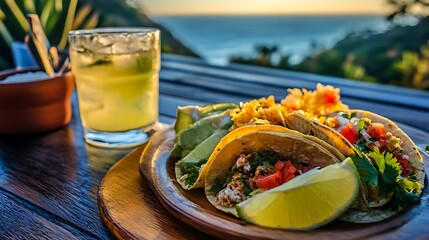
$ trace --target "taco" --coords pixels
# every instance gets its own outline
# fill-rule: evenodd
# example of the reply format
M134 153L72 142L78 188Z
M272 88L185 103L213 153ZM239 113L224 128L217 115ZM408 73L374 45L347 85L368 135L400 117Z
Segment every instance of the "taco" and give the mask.
M351 110L347 112L339 112L316 120L300 112L295 112L288 115L286 121L289 128L297 130L305 134L313 135L325 141L339 150L346 156L352 157L361 177L363 186L362 191L365 197L361 203L359 210L345 215L344 220L354 222L374 222L383 220L395 214L403 208L417 202L424 185L425 176L422 156L421 156L412 140L391 120L371 112L360 110Z
M210 157L206 167L205 190L207 198L212 205L225 212L238 216L236 210L235 205L247 199L260 192L276 187L309 170L316 167L324 167L342 161L325 148L327 144L314 137L306 136L295 131L286 129L282 132L276 131L257 130L260 126L252 126L253 130L224 144L220 143ZM233 131L226 136L234 134L242 128Z
M217 147L225 145L237 138L239 138L247 134L262 131L267 131L288 133L301 136L301 137L309 139L328 149L337 159L344 159L345 157L342 153L333 147L319 139L314 137L305 135L293 130L288 129L277 125L256 125L252 126L244 126L232 131L226 136L228 130L218 129L212 135L202 142L184 158L179 161L175 164L175 173L177 182L181 185L183 189L189 190L197 188L203 188L206 174L208 170L207 165L208 161L213 161L214 157L211 157L212 153L215 149Z

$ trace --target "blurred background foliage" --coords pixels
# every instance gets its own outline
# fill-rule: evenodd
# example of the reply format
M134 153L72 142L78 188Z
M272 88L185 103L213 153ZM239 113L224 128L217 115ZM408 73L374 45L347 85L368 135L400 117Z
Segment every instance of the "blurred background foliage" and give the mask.
M290 55L277 53L276 46L269 45L265 47L272 50L268 54L263 51L264 47L260 45L254 47L259 56L249 58L238 56L231 57L230 62L243 63L290 70L342 77L355 80L369 82L375 82L425 90L429 90L429 0L387 0L387 3L393 7L394 11L385 17L391 22L391 27L388 31L381 33L369 31L355 32L349 34L330 48L325 48L314 43L312 45L312 54L297 64L290 63ZM411 26L401 24L401 20L411 16L418 19L418 24ZM274 61L272 57L275 54L280 54L280 61Z
M250 64L282 69L342 77L367 82L375 82L419 89L429 90L429 0L385 0L394 10L385 17L391 22L391 29L382 33L369 31L353 32L349 34L330 48L319 46L316 41L311 45L312 53L300 62L292 64L290 55L280 53L277 45L258 45L254 47L258 55L254 57L245 57L237 56L231 57L230 62ZM162 26L157 24L144 14L145 10L142 5L144 1L134 0L0 0L0 69L14 68L10 46L15 41L23 41L28 30L28 25L24 15L31 13L38 14L49 39L53 45L63 48L67 48L67 31L74 29L101 27L132 26L158 27L162 32L162 52L196 56L194 52L186 47ZM400 24L402 18L410 16L418 18L418 23L412 26ZM272 60L275 55L280 56L276 61Z
M138 1L134 1L130 4L123 0L0 0L0 70L14 68L11 47L12 42L17 41L23 42L29 28L25 15L31 13L38 14L39 18L48 38L52 45L62 48L67 48L67 32L73 29L80 29L100 27L133 26L138 27L155 27L161 29L161 47L163 52L172 52L184 55L196 56L197 55L187 48L179 41L165 28L151 21L144 13L143 8Z

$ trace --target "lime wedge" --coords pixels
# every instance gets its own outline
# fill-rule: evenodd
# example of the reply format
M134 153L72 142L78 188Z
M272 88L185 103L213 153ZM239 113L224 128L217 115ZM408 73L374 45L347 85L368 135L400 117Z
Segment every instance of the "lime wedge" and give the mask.
M287 229L302 230L311 230L326 224L332 221L344 213L354 202L358 196L359 186L359 179L357 171L351 159L349 157L341 163L334 164L321 169L315 169L295 178L280 186L259 194L237 205L237 210L238 214L244 221L262 226Z

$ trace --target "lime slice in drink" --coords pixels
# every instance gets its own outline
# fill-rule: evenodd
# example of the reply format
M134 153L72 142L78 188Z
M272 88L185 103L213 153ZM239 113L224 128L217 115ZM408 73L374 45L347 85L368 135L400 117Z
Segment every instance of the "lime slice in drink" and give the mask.
M358 196L359 186L359 179L357 171L351 159L349 158L341 163L330 165L320 170L315 169L295 178L280 186L256 195L237 205L237 210L238 214L244 221L262 226L298 230L311 230L326 224L332 221L344 213L354 202Z

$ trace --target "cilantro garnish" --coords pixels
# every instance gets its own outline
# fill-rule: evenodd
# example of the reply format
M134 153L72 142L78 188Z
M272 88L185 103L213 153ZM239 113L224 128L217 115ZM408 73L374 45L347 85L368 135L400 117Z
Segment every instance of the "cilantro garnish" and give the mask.
M244 193L245 191L246 195L250 195L253 191L250 187L250 185L249 187L246 183L244 186Z
M419 196L416 194L408 192L407 190L403 188L398 185L396 185L394 189L394 198L392 199L391 206L392 209L395 210L399 209L401 207L405 207L412 203L415 203L419 201Z
M372 150L366 145L365 141L361 140L359 140L355 145L355 147L359 148L357 149L363 152L368 152Z
M378 187L378 176L379 174L377 170L371 163L367 158L366 156L362 155L353 155L351 157L359 173L361 180L362 181L373 187Z
M358 128L358 130L359 132L364 129L365 125L365 121L364 123L363 119L360 119L357 124Z
M193 185L196 181L198 179L199 171L200 168L196 166L195 166L188 168L188 175L184 180L185 184L188 185Z
M428 144L425 148L425 151L428 155L429 153L429 146Z
M250 162L251 167L254 168L257 166L264 165L268 167L273 168L274 163L281 159L281 157L278 153L271 151L263 151L265 152L256 153L254 157Z
M393 194L390 204L390 208L394 210L398 209L400 207L404 207L416 202L420 199L416 193L421 189L421 184L407 179L401 176L401 168L396 158L390 153L386 152L380 153L379 149L375 146L373 151L366 151L368 156L372 159L373 163L362 153L361 148L358 145L356 150L357 154L351 157L353 160L361 178L361 181L367 184L369 189L371 189L378 195L388 197L392 192Z
M398 163L396 158L394 158L392 154L387 152L380 153L379 149L375 146L373 151L368 153L368 156L370 156L376 164L380 173L385 173L386 168L393 168L393 170L387 170L389 174L396 175L393 177L391 178L395 178L400 175L401 171L401 169L399 163Z
M198 178L201 167L207 162L207 159L203 159L197 162L182 162L182 166L181 167L183 172L184 172L189 175L184 179L185 184L188 185L193 185L196 181Z
M217 193L222 190L222 189L225 188L225 184L226 185L221 179L217 178L214 181L214 185L212 185L212 186L209 190L209 192L216 193Z
M340 114L341 116L345 118L350 120L351 119L355 117L356 116L356 112L352 113L348 112L349 113L344 113Z
M387 197L393 192L391 203L391 207L394 211L400 207L404 207L419 200L417 193L421 187L420 183L411 181L401 176L401 167L397 160L391 153L385 152L381 153L377 147L374 147L374 150L366 154L373 160L374 164L367 160L363 154L352 156L354 162L363 182L373 187L378 185L379 195Z
M365 128L365 126L369 125L370 123L367 118L362 118L360 119L359 120L357 124L358 128L358 130L359 132Z
M400 187L401 187L411 193L415 193L419 192L422 186L421 185L419 182L414 182L407 179L401 176L399 176L396 181Z

